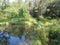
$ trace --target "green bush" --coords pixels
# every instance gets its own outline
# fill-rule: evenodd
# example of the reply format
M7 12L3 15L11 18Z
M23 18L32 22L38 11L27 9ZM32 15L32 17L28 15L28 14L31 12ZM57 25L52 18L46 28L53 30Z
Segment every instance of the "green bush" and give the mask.
M49 45L60 45L60 25L58 24L51 26L49 33Z
M44 16L49 19L56 18L60 18L60 8L59 4L60 6L60 1L57 1L53 2L49 4L45 13Z

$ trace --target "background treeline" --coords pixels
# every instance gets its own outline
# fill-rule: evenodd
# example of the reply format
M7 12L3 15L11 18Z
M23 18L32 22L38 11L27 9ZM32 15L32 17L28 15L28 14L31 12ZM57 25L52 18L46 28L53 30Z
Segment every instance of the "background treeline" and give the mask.
M21 1L23 0L19 0L16 2L10 3L9 0L0 0L0 30L7 30L11 35L15 35L21 37L21 35L26 35L26 39L27 38L33 41L34 45L60 45L60 0L25 0L25 2Z

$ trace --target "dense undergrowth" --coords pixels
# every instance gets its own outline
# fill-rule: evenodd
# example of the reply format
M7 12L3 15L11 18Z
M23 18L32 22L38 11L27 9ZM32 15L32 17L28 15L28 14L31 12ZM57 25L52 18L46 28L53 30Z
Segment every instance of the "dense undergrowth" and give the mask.
M4 5L2 8L0 8L0 30L7 30L9 32L9 34L21 37L21 35L25 35L27 39L27 38L30 39L31 41L33 41L34 45L60 45L60 17L59 17L60 16L60 10L59 7L56 7L54 4L50 3L50 5L47 8L48 8L49 12L48 11L44 12L45 14L41 15L39 14L40 15L35 18L29 13L29 11L28 12L25 6L22 6L18 8L17 7L11 6L9 7L9 6L8 7L7 6L5 7ZM39 13L39 10L38 10L38 13ZM34 15L36 12L34 12ZM56 4L57 5L58 3ZM56 2L55 2L56 3ZM3 7L4 7L4 8ZM6 8L7 7L7 8ZM25 7L25 8L24 7ZM39 7L40 8L40 7ZM33 11L33 10L32 10Z

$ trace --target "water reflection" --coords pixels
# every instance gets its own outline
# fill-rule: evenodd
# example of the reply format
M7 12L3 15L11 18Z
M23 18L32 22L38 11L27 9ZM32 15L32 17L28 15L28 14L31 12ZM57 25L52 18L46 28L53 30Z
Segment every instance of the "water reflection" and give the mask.
M20 38L13 36L12 35L8 41L8 45L19 45L20 41Z
M4 44L4 45L33 45L31 40L28 39L26 39L25 35L22 35L21 38L17 37L17 36L12 36L12 35L9 36L8 33L5 32L4 34L5 37L3 37L2 39L0 38L1 40L3 40L3 38L7 38L5 40L7 40L7 42L4 43L2 43L2 45ZM0 35L1 36L1 35ZM3 36L3 35L2 35ZM9 37L9 38L8 38ZM6 43L6 44L5 44Z
M25 35L21 35L23 36L21 38L13 36L12 35L8 41L9 42L8 45L33 45L33 42L31 40L27 39L26 39Z
M11 36L9 40L8 41L8 45L23 45L25 43L26 39L24 35L23 34L21 38L15 36Z

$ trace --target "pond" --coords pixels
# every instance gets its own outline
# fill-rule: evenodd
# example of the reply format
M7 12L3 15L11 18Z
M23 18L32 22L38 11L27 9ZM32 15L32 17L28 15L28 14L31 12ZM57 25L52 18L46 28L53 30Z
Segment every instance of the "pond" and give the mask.
M16 36L10 36L12 35L8 36L10 35L6 32L2 33L0 33L0 45L20 45L20 43L24 43L26 40L25 35L22 35L21 38L20 38Z
M22 35L20 39L19 37L13 35L13 36L8 34L7 32L4 32L0 33L0 45L27 45L25 44L29 45L33 45L30 43L33 42L28 39L26 39L25 35Z
M33 45L32 41L28 39L25 38L25 34L24 36L23 34L21 38L14 36L10 36L10 38L8 40L8 44L6 45Z
M23 34L21 38L14 36L10 36L10 38L8 40L8 45L20 45L20 43L24 43L26 40L24 35Z

